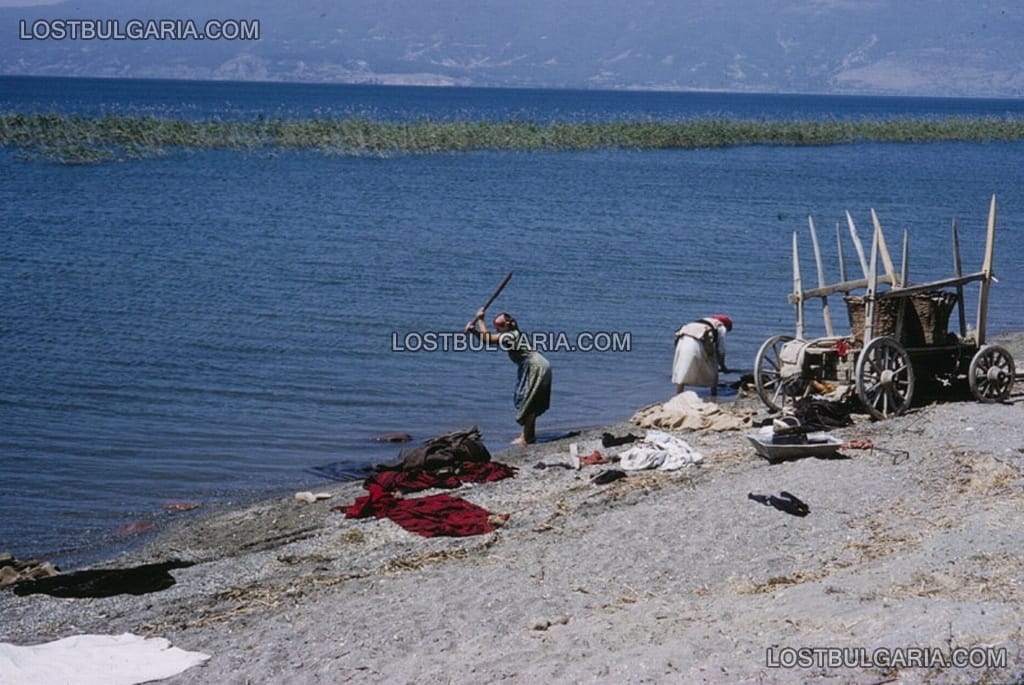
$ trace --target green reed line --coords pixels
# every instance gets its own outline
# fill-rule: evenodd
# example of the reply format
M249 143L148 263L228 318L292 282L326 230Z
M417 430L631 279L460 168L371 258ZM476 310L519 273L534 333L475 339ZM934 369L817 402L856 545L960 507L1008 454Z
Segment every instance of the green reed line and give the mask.
M807 121L767 122L713 119L678 122L537 123L523 122L439 122L387 123L356 119L329 120L191 121L132 116L93 117L10 113L0 115L0 146L17 149L29 157L39 157L69 164L160 156L171 150L225 149L230 150L315 150L343 154L437 153L486 150L573 151L614 148L638 150L716 148L747 145L830 145L866 142L1015 141L1024 139L1024 120L990 118L950 118L938 120Z

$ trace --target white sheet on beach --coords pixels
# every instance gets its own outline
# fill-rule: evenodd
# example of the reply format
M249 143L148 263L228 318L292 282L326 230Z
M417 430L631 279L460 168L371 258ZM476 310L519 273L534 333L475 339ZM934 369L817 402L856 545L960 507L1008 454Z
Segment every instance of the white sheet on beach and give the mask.
M646 469L675 470L691 464L699 464L703 458L701 454L682 439L662 431L649 430L643 439L619 455L620 460L619 465L623 470L642 470Z
M132 685L171 677L210 658L207 654L187 651L174 647L165 638L148 638L128 633L120 635L79 635L39 645L21 646L0 642L0 682L13 685Z

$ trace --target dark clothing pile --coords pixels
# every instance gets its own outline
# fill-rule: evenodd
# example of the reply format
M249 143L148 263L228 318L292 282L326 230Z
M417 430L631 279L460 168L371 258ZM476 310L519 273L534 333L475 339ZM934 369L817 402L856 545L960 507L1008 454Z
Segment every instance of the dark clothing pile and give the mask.
M141 595L166 589L174 585L176 581L169 571L192 566L193 562L173 560L127 568L82 570L69 574L37 579L18 583L14 587L15 594L22 596L33 594L45 594L56 597L67 598L103 598L123 594Z
M436 473L450 469L456 465L468 462L490 462L491 455L482 441L478 428L474 425L472 428L453 431L427 440L420 446L411 450L400 452L401 462L391 466L378 466L379 470L393 471L397 470L409 472L422 471Z
M630 433L625 436L615 436L614 434L607 432L602 433L602 446L606 448L629 444L642 439L642 438L631 433Z
M388 518L404 528L425 537L440 536L466 536L492 532L496 524L503 523L507 516L496 516L484 509L463 499L443 494L407 499L394 494L415 492L431 488L455 488L466 482L491 482L514 476L515 468L490 460L490 454L480 440L479 431L474 427L468 430L454 431L427 441L420 447L402 455L402 462L386 468L364 480L364 487L369 494L359 498L350 506L334 507L335 511L344 511L347 518Z
M857 407L855 398L851 397L839 402L817 399L809 397L798 399L794 407L794 414L799 420L805 431L820 431L849 426L853 423L851 415Z

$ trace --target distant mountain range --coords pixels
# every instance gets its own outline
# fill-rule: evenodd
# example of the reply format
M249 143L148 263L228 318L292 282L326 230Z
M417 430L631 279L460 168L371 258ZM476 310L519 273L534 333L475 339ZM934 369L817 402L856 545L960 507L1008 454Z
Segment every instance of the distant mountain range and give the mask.
M484 86L837 93L1009 97L1024 97L1024 4L1017 2L906 0L402 0L310 0L298 6L266 0L145 0L131 5L115 0L72 0L61 4L23 8L0 8L0 74ZM21 40L18 34L38 21L73 18L112 20L192 19L201 29L207 19L259 20L260 41Z

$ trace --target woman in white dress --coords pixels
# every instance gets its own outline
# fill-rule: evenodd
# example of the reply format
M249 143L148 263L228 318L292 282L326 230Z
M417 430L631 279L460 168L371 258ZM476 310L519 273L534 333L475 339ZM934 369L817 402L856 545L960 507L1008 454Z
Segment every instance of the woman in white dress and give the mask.
M718 376L719 372L728 372L726 365L726 335L732 328L732 320L725 314L716 314L683 325L675 332L675 352L672 370L672 380L676 385L677 393L683 392L686 385L708 386L712 396L717 396Z

